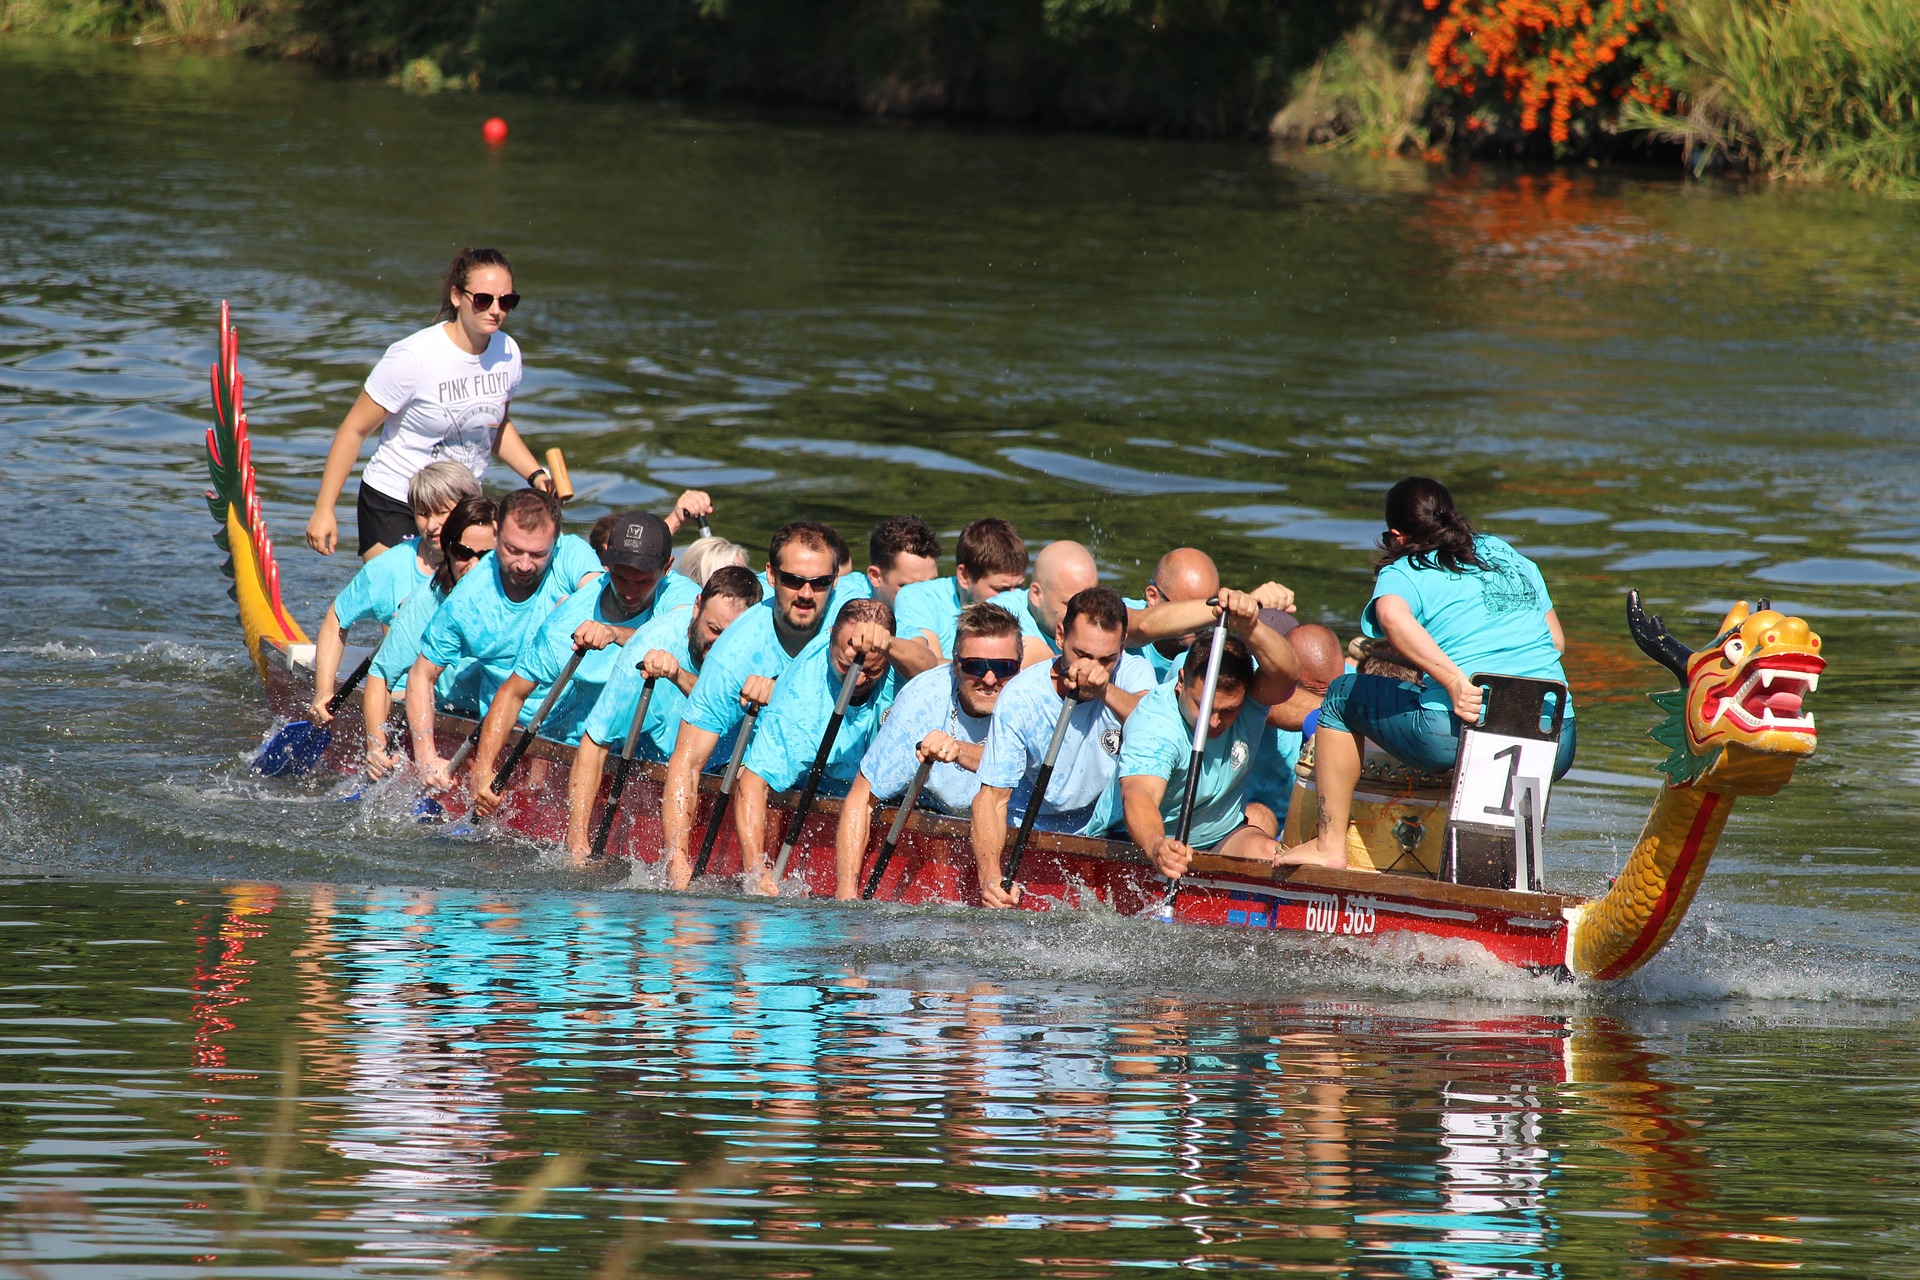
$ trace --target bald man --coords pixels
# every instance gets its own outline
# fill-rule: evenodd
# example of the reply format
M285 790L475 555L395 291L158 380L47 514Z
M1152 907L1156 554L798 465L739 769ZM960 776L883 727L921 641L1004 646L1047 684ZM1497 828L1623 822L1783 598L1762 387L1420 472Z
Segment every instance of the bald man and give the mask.
M1028 587L1002 593L991 601L1013 614L1020 623L1022 635L1022 667L1052 660L1062 652L1061 626L1068 601L1082 591L1098 586L1098 570L1091 553L1079 542L1061 540L1046 544L1034 559L1032 581Z
M1141 598L1128 599L1127 651L1148 661L1161 684L1177 675L1186 651L1214 621L1214 610L1205 602L1218 595L1222 585L1219 572L1210 555L1194 547L1180 547L1166 553L1156 565L1155 572ZM1295 593L1278 582L1265 582L1250 591L1262 610L1289 615L1268 620L1283 636L1291 629Z
M1284 827L1295 780L1296 768L1306 735L1312 731L1307 722L1315 716L1332 681L1346 671L1345 654L1335 633L1320 624L1300 624L1285 634L1299 666L1293 694L1285 701L1271 706L1267 719L1267 735L1255 760L1248 786L1248 800L1269 806Z

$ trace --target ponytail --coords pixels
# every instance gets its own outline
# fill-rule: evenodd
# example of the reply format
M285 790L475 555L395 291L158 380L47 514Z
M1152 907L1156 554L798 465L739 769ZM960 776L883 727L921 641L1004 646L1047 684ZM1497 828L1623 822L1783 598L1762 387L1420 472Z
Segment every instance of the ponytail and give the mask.
M1472 525L1454 505L1450 492L1439 481L1423 477L1411 477L1398 482L1386 495L1385 516L1388 527L1399 532L1400 540L1390 546L1383 537L1381 556L1375 561L1378 569L1403 558L1410 558L1415 567L1438 567L1452 573L1492 568L1476 552Z
M457 312L451 296L455 290L465 290L472 272L480 267L495 266L504 269L511 275L513 270L510 261L503 252L492 248L463 248L453 259L443 281L436 320L446 320L454 318Z

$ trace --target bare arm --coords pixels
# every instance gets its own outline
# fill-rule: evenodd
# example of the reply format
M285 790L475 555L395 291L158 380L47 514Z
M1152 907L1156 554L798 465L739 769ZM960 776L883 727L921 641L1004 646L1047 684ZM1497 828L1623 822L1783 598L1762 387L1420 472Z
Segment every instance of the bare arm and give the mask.
M1042 641L1031 636L1024 636L1022 640L1022 651L1021 660L1023 669L1045 662L1052 662L1056 656L1050 647Z
M896 669L902 683L940 664L942 660L923 640L896 637L888 647L888 659Z
M692 877L689 851L694 815L697 811L698 781L720 739L718 735L682 720L665 776L662 801L663 859L667 865L671 887L683 890Z
M387 750L386 722L391 712L392 700L390 691L384 679L370 674L363 685L363 718L365 734L365 768L369 777L379 779L392 769L393 761Z
M1555 609L1549 609L1545 615L1545 621L1551 637L1553 645L1557 652L1564 654L1566 649L1566 639Z
M500 752L516 724L528 696L537 686L531 681L516 673L508 678L496 691L483 720L480 735L471 758L469 784L477 813L484 817L498 807L502 797L492 788L493 775Z
M541 466L508 417L495 435L493 454L523 479L540 470ZM548 487L552 484L550 476Z
M409 672L406 696L406 714L412 742L414 760L425 784L433 789L443 789L452 784L444 763L437 751L434 735L434 685L443 669L423 654L416 659Z
M1383 595L1374 601L1375 614L1387 639L1404 658L1437 681L1451 695L1454 713L1469 724L1478 721L1482 701L1481 692L1470 683L1469 675L1452 662L1414 617L1410 606L1401 596Z
M1000 887L1003 876L1002 857L1006 839L1010 789L983 785L976 794L971 807L972 842L983 903L991 907L1009 907L1017 904L1017 885L1015 894L1003 893ZM1040 803L1036 796L1032 803Z
M1134 693L1127 692L1109 681L1102 691L1101 696L1107 706L1123 723L1145 695L1145 691Z
M331 604L316 633L314 665L314 694L308 710L310 719L315 723L324 724L334 718L327 706L336 688L339 664L344 651L345 631L338 625L336 609Z
M311 548L323 555L332 555L337 546L338 536L336 509L343 489L366 439L382 427L389 411L377 403L363 389L338 428L329 449L313 511L306 528L306 541Z
M609 750L589 736L583 734L576 749L569 780L569 816L567 832L567 848L577 858L585 858L591 851L590 830L593 806L598 794Z
M1171 838L1166 832L1161 809L1167 789L1167 780L1153 775L1128 775L1121 778L1121 790L1126 827L1133 842L1150 856L1159 870L1171 880L1185 873L1193 852L1189 846Z
M859 896L859 875L870 839L873 798L871 787L866 775L862 772L856 778L843 803L836 834L837 852L836 897L841 900L853 900Z
M1216 618L1216 612L1204 599L1163 603L1141 610L1128 609L1125 645L1130 648L1137 648L1159 641L1187 635L1212 625Z
M768 786L760 776L750 769L742 767L736 776L732 808L735 831L741 851L743 881L750 884L756 876L766 870L765 860Z

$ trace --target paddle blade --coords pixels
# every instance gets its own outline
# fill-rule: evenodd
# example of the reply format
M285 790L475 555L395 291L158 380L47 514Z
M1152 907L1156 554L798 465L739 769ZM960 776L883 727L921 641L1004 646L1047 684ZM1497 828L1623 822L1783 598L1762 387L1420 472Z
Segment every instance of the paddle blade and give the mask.
M299 776L311 771L319 762L331 740L331 730L303 720L290 723L277 732L257 753L251 765L252 772L269 777Z
M436 823L446 820L446 809L432 796L422 796L413 806L413 815L416 821L422 823Z

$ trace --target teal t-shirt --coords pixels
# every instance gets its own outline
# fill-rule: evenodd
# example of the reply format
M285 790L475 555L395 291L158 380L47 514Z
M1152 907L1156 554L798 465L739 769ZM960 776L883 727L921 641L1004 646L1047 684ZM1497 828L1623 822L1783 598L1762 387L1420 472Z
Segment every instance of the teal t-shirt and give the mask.
M1118 820L1117 768L1122 742L1121 720L1100 699L1075 705L1036 823L1038 829L1101 836ZM1009 817L1016 824L1028 803L1063 701L1052 684L1050 664L1035 664L1014 677L999 695L985 741L979 775L981 784L1011 790ZM1152 671L1142 660L1123 654L1113 683L1126 692L1143 692L1153 687Z
M432 570L421 572L417 552L417 539L408 539L392 547L364 565L333 602L333 610L343 631L368 618L386 626L416 589L432 582Z
M936 636L942 658L952 658L958 617L969 597L963 592L956 577L945 577L909 584L901 588L894 599L895 635L906 639L920 639L924 631Z
M834 709L844 676L833 669L830 644L821 644L805 650L778 679L771 700L758 717L758 723L742 762L777 792L801 786L815 758ZM863 702L851 702L837 731L821 779L820 794L831 796L845 795L894 698L896 673L892 665Z
M910 679L899 690L883 724L861 762L860 769L877 800L886 801L903 796L920 765L916 748L930 732L945 732L964 744L983 743L991 723L991 716L968 716L959 706L951 664L941 664ZM920 803L950 814L966 815L980 784L979 775L956 764L935 763L923 788Z
M1449 572L1435 564L1418 564L1415 557L1402 557L1377 572L1373 594L1360 619L1365 636L1382 638L1374 602L1386 594L1400 597L1447 658L1468 675L1478 672L1566 682L1565 673L1544 616L1554 607L1538 567L1504 541L1492 535L1480 534L1475 537L1475 552L1492 567ZM1423 704L1450 709L1451 699L1430 676L1423 683Z
M1186 651L1182 650L1171 656L1162 653L1156 644L1148 644L1135 648L1129 648L1127 652L1139 657L1148 663L1154 671L1157 683L1164 684L1176 677L1185 661ZM1145 598L1126 598L1122 601L1128 609L1143 612L1150 608Z
M430 581L407 598L395 615L369 669L369 676L382 679L396 699L404 694L410 669L420 652L425 631L446 596L437 585ZM436 705L443 709L464 712L478 709L478 666L467 660L444 669L435 683Z
M639 665L649 651L662 650L672 655L682 668L698 676L701 668L691 658L690 628L694 614L694 606L687 603L659 613L629 641L585 723L584 734L608 750L620 751L646 682ZM633 756L641 760L663 762L671 756L687 698L672 680L656 680L654 690ZM732 751L730 741L709 760L709 770L723 767Z
M738 697L748 677L759 674L779 680L794 660L780 643L774 624L773 601L767 599L743 612L712 645L691 694L686 698L683 721L728 741L745 714ZM825 643L830 628L824 623L800 652L804 653Z
M422 644L422 654L445 669L470 658L477 664L480 710L484 711L498 687L512 673L523 645L555 605L573 593L582 576L599 568L599 561L588 542L574 535L563 535L557 542L545 576L527 599L517 603L507 598L493 552L463 576L429 623Z
M536 630L515 662L515 673L535 684L521 709L519 724L528 725L574 653L573 632L586 620L638 630L648 624L663 607L668 610L698 597L698 586L679 574L664 574L647 606L633 615L622 616L604 577L558 604ZM623 653L624 645L611 645L596 651L587 651L541 727L541 735L554 741L576 745L587 718Z
M1030 588L1023 586L996 595L987 601L1008 611L1018 621L1023 638L1037 639L1046 645L1057 657L1061 651L1053 635L1044 629L1032 612Z
M1255 755L1251 774L1247 782L1246 801L1265 804L1273 811L1283 828L1296 780L1296 769L1304 742L1303 733L1268 726L1259 750Z
M1206 740L1188 844L1197 850L1212 849L1243 823L1249 781L1266 733L1267 706L1248 699L1226 734ZM1179 685L1172 682L1158 685L1142 699L1125 723L1119 770L1120 777L1149 776L1165 779L1167 784L1160 807L1165 829L1175 835L1191 766L1193 726L1183 715L1178 702Z

